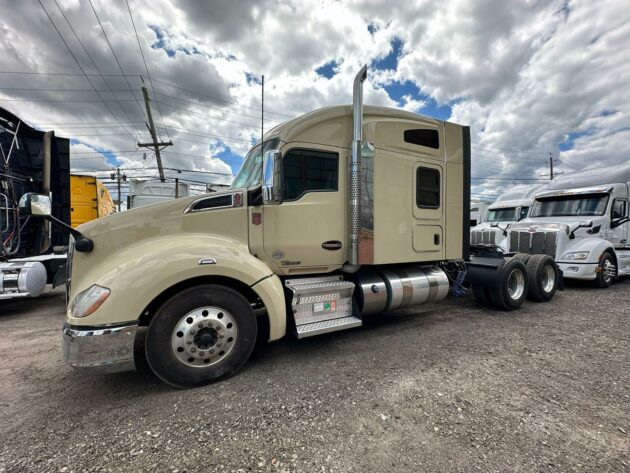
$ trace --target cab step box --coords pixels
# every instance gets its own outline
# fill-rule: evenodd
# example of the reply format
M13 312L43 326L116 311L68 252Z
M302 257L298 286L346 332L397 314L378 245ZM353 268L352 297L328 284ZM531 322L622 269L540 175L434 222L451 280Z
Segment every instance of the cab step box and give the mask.
M296 335L299 339L317 335L362 326L362 320L353 313L353 294L355 286L353 282L342 280L341 276L327 276L314 278L297 278L286 280L284 285L292 292L291 306L295 324Z

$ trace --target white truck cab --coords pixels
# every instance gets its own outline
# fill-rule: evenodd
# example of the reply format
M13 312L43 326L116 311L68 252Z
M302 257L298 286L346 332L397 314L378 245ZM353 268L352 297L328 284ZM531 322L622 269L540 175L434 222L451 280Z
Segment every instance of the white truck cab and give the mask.
M481 223L485 220L489 205L491 205L487 202L483 202L479 201L480 202L471 202L470 207L470 227L474 227Z
M630 178L630 165L621 165L598 171L590 170L569 174L553 181L545 191L536 194L529 218L512 225L508 232L508 251L535 254L547 254L555 258L565 278L595 281L598 286L607 287L619 276L630 274L630 246L628 242L628 201Z
M482 244L499 246L505 253L507 250L507 231L512 224L520 221L528 217L533 203L535 194L542 191L546 186L536 185L515 190L509 191L499 196L497 200L489 206L484 221L476 226L471 232L471 245L477 245Z

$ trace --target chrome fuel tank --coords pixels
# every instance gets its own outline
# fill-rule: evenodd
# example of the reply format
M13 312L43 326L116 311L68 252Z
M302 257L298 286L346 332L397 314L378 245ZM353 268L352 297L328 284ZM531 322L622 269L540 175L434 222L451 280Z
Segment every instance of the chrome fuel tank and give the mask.
M362 316L441 300L447 296L449 289L449 281L447 275L440 268L428 266L404 266L400 267L390 267L375 271L360 272L356 275L357 289L357 298Z

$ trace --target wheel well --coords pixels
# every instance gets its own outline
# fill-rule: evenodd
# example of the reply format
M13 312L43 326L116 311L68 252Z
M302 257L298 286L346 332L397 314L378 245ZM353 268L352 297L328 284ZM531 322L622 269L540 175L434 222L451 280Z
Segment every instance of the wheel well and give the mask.
M608 247L602 254L602 255L607 252L612 256L615 266L617 275L619 270L617 257L616 253L612 247ZM601 257L600 255L600 259L601 261Z
M143 311L139 319L139 326L148 326L158 309L170 298L177 293L185 289L195 286L205 284L214 284L221 285L232 288L244 296L252 305L254 309L264 308L264 304L252 288L242 282L232 278L220 276L202 276L182 281L166 289L152 300Z

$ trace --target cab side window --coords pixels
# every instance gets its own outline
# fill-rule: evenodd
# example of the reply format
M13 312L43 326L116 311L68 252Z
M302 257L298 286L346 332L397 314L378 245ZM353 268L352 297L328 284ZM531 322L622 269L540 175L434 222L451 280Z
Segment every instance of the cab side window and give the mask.
M338 191L338 153L300 149L296 149L288 151L283 158L283 201L299 200L305 193L317 191Z
M418 167L416 173L416 203L419 208L436 209L440 207L440 170L423 167Z
M611 216L612 220L617 220L622 218L627 215L627 201L624 199L615 199L613 202Z
M518 220L522 220L526 218L528 214L529 208L528 206L523 206L520 208L520 212Z

